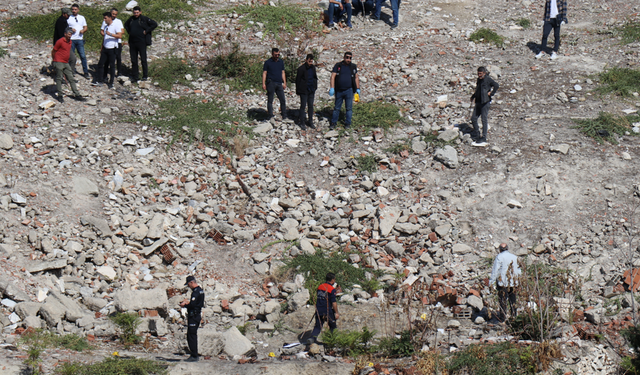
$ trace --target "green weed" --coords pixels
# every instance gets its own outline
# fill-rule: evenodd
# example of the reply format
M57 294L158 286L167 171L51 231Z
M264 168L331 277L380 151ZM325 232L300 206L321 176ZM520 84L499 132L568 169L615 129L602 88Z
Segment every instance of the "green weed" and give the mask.
M635 69L613 67L613 68L603 72L599 75L601 85L594 90L602 94L608 94L612 93L615 95L623 97L632 97L634 92L640 92L640 71Z
M376 128L381 128L386 131L393 127L404 123L404 119L400 114L400 108L395 104L379 101L366 102L354 103L352 117L352 129L364 132L371 131ZM330 104L318 111L323 115L330 118L333 113L334 105ZM346 113L343 107L339 115L339 121L344 122Z
M531 26L531 22L529 19L525 18L521 18L516 21L516 23L517 25L525 29L529 28Z
M636 115L624 116L616 116L610 113L604 112L600 112L597 118L593 119L573 120L576 124L573 128L579 129L583 133L588 136L595 139L599 143L604 143L606 141L612 144L619 144L614 135L615 134L622 135L626 135L627 132L632 135L638 135L631 130L632 123L640 121L640 116Z
M640 21L628 21L625 25L621 27L617 30L619 34L622 38L622 43L627 44L636 42L640 41Z
M43 351L50 347L60 347L78 351L86 350L91 348L86 339L75 334L60 336L50 331L40 329L29 331L23 334L19 341L19 345L26 346L27 357L24 362L30 369L32 374L40 374L40 364L42 360L40 357Z
M400 140L396 143L389 147L385 149L384 148L384 152L393 154L400 155L405 152L408 153L412 154L413 152L410 141L407 139L403 139L405 140Z
M242 325L236 326L236 327L242 335L244 335L251 330L252 327L253 329L253 322L249 321L247 321Z
M490 29L486 28L481 28L476 31L469 36L470 40L477 43L479 42L488 43L492 43L499 47L502 47L504 43L504 37L501 36L494 31Z
M377 350L384 355L392 357L408 357L414 354L415 348L412 335L412 331L408 330L405 330L400 333L399 337L393 336L382 338L377 346Z
M140 336L136 335L136 329L142 322L138 315L134 313L116 313L115 315L110 317L110 318L120 331L120 338L122 343L126 346L130 346L137 343L141 340Z
M175 56L171 56L152 61L149 65L149 73L160 88L170 91L175 83L185 86L191 86L190 82L184 77L189 73L193 79L198 78L199 74L198 68L190 62Z
M262 90L262 84L263 60L260 56L243 52L238 44L233 44L232 46L224 45L219 46L214 56L210 58L204 68L204 70L213 76L225 79L234 90L247 90L251 89Z
M310 295L310 303L315 305L316 299L316 291L319 285L325 282L325 277L327 273L331 272L335 274L337 283L345 289L350 289L355 284L359 284L367 293L372 293L379 288L379 284L376 278L367 281L364 269L355 267L351 264L347 262L348 253L338 251L326 254L319 250L314 255L304 254L285 260L285 265L279 270L279 274L282 275L293 272L306 275L305 286L309 291Z
M521 357L520 353L521 349L517 346L509 342L494 344L472 344L463 350L455 352L450 358L447 368L450 375L462 374L489 375L508 375L535 374L531 370L528 362L523 363L522 358L526 361L527 355Z
M0 48L0 58L2 58L8 56L8 51L2 48Z
M8 35L17 35L40 42L51 41L53 34L53 27L61 12L57 10L52 13L18 17L7 21ZM193 6L182 0L139 0L138 4L142 10L143 14L159 22L163 21L172 22L181 19L186 15L194 12ZM84 35L85 49L89 51L99 51L102 43L103 38L100 34L100 29L103 19L103 13L113 7L123 11L129 0L121 0L109 6L81 6L79 13L85 17L87 24L87 31ZM127 20L122 12L121 19L123 23ZM129 40L125 30L124 40Z
M355 159L357 163L357 167L360 171L372 173L376 171L378 167L378 164L374 155L366 155L362 156L362 155L355 158Z
M172 143L179 140L187 142L200 141L206 144L217 146L218 149L229 146L229 141L240 132L249 130L237 125L240 116L231 109L222 100L214 99L204 101L198 97L182 97L177 99L170 99L157 102L158 107L156 115L138 119L142 123L171 131L173 132Z
M284 34L296 35L305 32L311 31L320 32L322 27L318 17L318 12L307 8L303 8L298 4L286 4L278 2L276 8L268 4L248 5L243 5L218 11L218 13L223 14L235 12L243 16L239 19L243 25L248 26L260 23L264 25L264 34L272 34L278 41L282 38Z
M375 336L376 331L370 331L366 326L360 331L354 331L340 330L336 329L332 331L328 330L324 331L321 336L321 340L324 345L329 351L334 350L352 356L356 356L369 353L375 350L375 347L370 345L370 341Z
M56 375L122 375L126 374L145 375L164 375L168 373L166 365L161 362L137 358L117 358L109 357L100 362L88 365L77 363L64 363L56 369Z

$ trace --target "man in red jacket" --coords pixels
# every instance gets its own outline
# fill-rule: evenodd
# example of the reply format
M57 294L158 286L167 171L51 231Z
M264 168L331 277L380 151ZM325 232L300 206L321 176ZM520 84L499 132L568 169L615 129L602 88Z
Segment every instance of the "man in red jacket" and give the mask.
M336 322L339 317L337 306L336 295L337 290L334 286L336 281L334 273L328 273L325 278L326 282L320 285L317 290L317 296L315 318L316 319L314 328L311 335L310 343L315 342L325 322L327 322L331 331L337 328Z
M74 94L74 99L81 101L85 101L77 89L71 68L69 64L69 59L71 48L71 37L73 34L73 29L69 27L65 29L64 35L62 38L58 39L53 48L51 56L52 56L53 64L56 70L56 78L57 98L61 103L63 102L62 85L62 77L65 76L71 87Z

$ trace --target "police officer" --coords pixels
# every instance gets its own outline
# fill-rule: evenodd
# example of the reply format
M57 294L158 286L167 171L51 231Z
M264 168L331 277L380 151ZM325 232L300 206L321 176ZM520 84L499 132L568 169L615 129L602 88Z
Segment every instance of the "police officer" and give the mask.
M191 355L186 361L191 362L196 362L199 360L198 351L198 344L197 333L201 320L201 311L204 306L205 294L201 287L197 284L194 276L188 276L185 285L192 289L191 299L184 299L180 304L181 307L186 307L188 314L187 342Z

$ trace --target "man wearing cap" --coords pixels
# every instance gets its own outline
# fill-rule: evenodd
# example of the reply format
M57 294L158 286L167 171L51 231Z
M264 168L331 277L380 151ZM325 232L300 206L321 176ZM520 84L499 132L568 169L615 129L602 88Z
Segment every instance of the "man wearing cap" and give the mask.
M180 304L181 307L186 307L188 314L187 342L191 355L186 361L191 362L195 362L199 361L197 331L201 321L201 311L204 306L205 294L201 287L197 284L194 276L188 276L185 285L192 289L191 299L184 299Z
M61 16L57 20L55 24L54 31L53 42L54 46L59 39L64 37L64 33L68 26L68 18L72 13L70 8L61 8ZM74 53L70 49L70 53L68 62L73 72L75 73L76 58Z
M518 278L521 272L517 262L517 256L508 251L508 246L505 242L499 245L499 255L495 258L490 279L490 286L495 286L497 289L500 308L500 315L499 320L504 321L506 317L507 307L507 300L509 303L511 317L516 317L516 295L515 288L518 284Z

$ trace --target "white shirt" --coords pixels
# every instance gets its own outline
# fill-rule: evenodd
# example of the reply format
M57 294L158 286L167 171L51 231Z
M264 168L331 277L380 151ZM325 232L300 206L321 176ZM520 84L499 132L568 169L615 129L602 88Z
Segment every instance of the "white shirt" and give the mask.
M557 0L551 0L550 9L550 17L551 19L556 18L559 12L558 11L557 4Z
M105 27L101 28L104 32L104 37L103 46L108 49L118 48L118 38L111 36L120 32L121 32L122 28L121 26L115 24L113 21L108 27L105 22ZM107 31L110 35L107 35Z
M67 20L68 26L76 30L74 34L71 36L71 40L83 40L83 35L81 32L84 27L87 26L86 20L83 16L79 15L76 16L70 15L68 19Z
M112 21L112 25L115 24L119 25L121 30L125 29L120 19L116 18ZM106 26L107 26L105 21L103 21L101 27L102 30L104 30ZM118 43L122 43L122 39L120 37L118 40Z
M505 286L512 287L517 285L517 277L522 273L517 263L517 256L507 251L503 251L495 258L490 279L490 286L495 285L496 281L498 286Z

